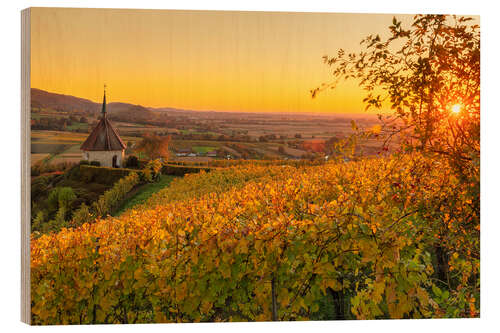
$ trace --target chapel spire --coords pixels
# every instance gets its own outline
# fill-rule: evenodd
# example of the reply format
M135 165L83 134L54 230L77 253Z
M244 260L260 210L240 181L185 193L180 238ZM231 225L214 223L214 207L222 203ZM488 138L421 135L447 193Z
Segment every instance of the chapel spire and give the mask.
M106 115L106 84L104 84L104 94L102 108L102 114L104 118Z

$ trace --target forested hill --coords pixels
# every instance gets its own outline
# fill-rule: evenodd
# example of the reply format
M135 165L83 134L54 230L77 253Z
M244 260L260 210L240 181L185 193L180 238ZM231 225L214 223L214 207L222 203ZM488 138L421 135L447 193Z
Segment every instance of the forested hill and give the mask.
M31 92L31 107L37 109L39 108L52 110L58 112L67 112L82 111L94 113L100 112L102 106L101 102L97 103L90 100L69 95L53 93L38 89L32 87ZM107 103L107 110L112 118L114 118L119 121L143 121L155 119L157 115L156 113L143 106L120 102Z
M34 88L31 88L31 106L34 108L45 108L52 109L56 111L68 112L76 110L88 111L97 112L101 105L90 100L68 95L53 93L38 89Z

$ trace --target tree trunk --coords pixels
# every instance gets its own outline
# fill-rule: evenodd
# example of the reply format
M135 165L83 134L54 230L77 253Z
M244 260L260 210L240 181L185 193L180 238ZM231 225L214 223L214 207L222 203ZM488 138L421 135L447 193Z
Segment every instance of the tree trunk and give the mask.
M332 290L334 289L328 288L327 290L331 297L332 297L334 309L334 314L333 312L332 319L335 320L345 320L344 301L344 295L343 290L337 291Z
M445 283L450 287L449 285L448 266L448 261L449 259L445 248L444 248L440 245L436 245L435 248L437 260L437 268L436 272L437 272L438 279Z
M277 321L277 299L275 281L274 275L271 281L271 285L272 301L272 321Z

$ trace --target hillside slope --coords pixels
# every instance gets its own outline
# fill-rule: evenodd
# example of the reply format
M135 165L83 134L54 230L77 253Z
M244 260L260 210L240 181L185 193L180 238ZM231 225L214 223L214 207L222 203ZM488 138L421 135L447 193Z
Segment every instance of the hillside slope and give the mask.
M68 95L53 93L38 89L34 88L31 88L31 106L33 107L40 108L38 107L52 109L58 111L70 112L74 110L80 110L94 112L98 112L100 108L100 104L94 102L90 100Z
M118 218L110 218L31 240L33 323L108 323L163 322L279 320L461 317L477 316L479 305L479 217L475 200L468 195L468 185L458 181L451 168L441 160L419 155L406 156L303 168L283 167L268 167L267 176L245 177L252 172L252 166L214 172L210 176L234 185L208 192L201 187L207 175L193 175L173 184L141 208L130 210ZM440 262L435 249L447 252L448 283L440 278ZM171 198L189 188L190 195ZM278 304L273 312L272 303Z
M73 96L49 92L31 87L31 106L35 108L45 108L61 112L84 111L96 113L101 111L102 105L100 102L96 102L86 99ZM119 120L123 119L127 119L143 121L152 119L156 117L156 113L140 105L136 105L128 103L116 102L107 103L107 110L111 117L115 117Z

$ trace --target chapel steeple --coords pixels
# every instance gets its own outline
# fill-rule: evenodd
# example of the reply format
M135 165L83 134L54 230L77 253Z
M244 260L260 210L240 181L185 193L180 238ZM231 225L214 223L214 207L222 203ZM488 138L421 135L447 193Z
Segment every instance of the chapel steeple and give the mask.
M98 123L85 141L81 146L80 149L86 152L91 151L119 151L123 152L126 146L118 134L117 130L113 127L106 115L106 85L104 85L104 94L102 108L102 116Z
M106 115L106 84L104 84L104 94L103 99L102 110L101 112L103 117L107 116Z

